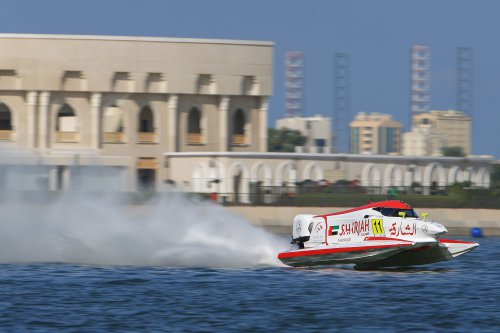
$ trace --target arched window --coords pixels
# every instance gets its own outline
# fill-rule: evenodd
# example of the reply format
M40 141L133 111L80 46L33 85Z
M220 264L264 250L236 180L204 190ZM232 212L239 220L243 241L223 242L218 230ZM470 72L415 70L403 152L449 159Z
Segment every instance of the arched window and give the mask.
M194 107L190 110L188 117L188 133L194 133L198 134L201 133L201 123L200 125L201 119L201 113L198 108Z
M187 133L187 144L201 144L202 142L201 117L201 113L199 109L194 106L189 112L188 116Z
M242 109L238 109L235 114L234 119L234 134L238 134L241 135L245 134L245 117L244 113Z
M72 107L65 103L59 110L57 116L56 127L56 131L61 132L77 132L77 119L74 111Z
M12 120L11 113L10 109L6 104L0 103L0 130L5 131L11 131L12 129Z
M104 131L103 139L105 143L120 143L124 142L124 121L123 110L118 107L114 105L105 109L103 113L103 133Z
M233 145L245 145L246 143L245 127L246 123L245 114L243 110L241 109L237 109L234 115L233 124Z
M56 142L78 142L78 127L77 118L75 113L72 107L65 103L58 111L55 125L56 129Z
M115 106L110 106L105 109L103 115L103 126L104 132L123 132L124 128L123 120L123 111L119 107Z
M154 132L154 128L153 113L150 107L146 106L141 109L139 116L139 132L144 133L150 133Z

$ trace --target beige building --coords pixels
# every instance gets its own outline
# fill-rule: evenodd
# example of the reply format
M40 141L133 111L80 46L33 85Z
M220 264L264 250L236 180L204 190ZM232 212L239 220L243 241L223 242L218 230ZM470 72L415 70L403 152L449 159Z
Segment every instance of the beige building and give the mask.
M319 181L326 180L331 183L341 180L356 180L361 187L360 192L377 194L386 193L389 188L396 188L399 193L404 193L417 183L421 194L429 194L436 188L443 188L456 182L470 181L473 187L489 188L490 183L491 157L458 158L444 157L414 157L387 155L286 153L193 152L165 153L166 163L169 167L169 178L175 179L178 184L187 191L196 192L216 192L230 201L249 202L261 201L270 204L281 198L288 193L298 191L296 184L306 180Z
M402 155L409 156L442 156L442 149L445 144L445 136L429 124L419 124L413 126L411 132L405 132L402 137L403 137L402 144L403 142Z
M401 133L403 125L398 122L393 120L391 115L385 114L373 113L369 114L361 112L357 114L355 118L350 124L350 152L356 154L399 154L401 151Z
M189 192L224 192L229 200L252 202L253 193L264 191L264 200L269 200L267 186L276 186L272 191L292 191L297 184L305 180L357 180L370 191L383 191L390 186L405 187L417 182L427 189L434 184L442 186L461 180L470 180L474 186L489 187L490 161L487 157L469 159L304 153L282 154L266 153L268 97L272 92L273 44L268 42L163 38L0 34L0 191L17 191L78 189L96 191L115 189L130 191L143 189L161 191L173 184ZM375 141L386 145L384 137L377 137L380 126L370 132ZM378 123L396 123L389 119ZM398 147L398 140L392 140L393 146Z
M285 128L300 131L302 135L306 136L307 140L303 147L296 147L296 152L319 153L330 153L332 149L332 135L331 122L330 118L319 115L316 115L312 117L288 117L277 120L275 127L278 129Z
M471 117L465 114L461 111L450 110L444 111L438 110L434 110L429 112L417 114L413 116L413 127L424 126L428 126L432 128L434 132L442 135L443 139L442 147L461 147L466 155L471 154L471 140L472 136L471 129Z
M267 148L267 119L268 97L272 92L273 47L272 42L172 38L0 34L0 155L0 182L19 190L42 189L58 190L73 186L72 176L77 170L81 177L101 181L82 181L77 185L84 187L106 188L111 177L118 182L123 190L160 189L169 181L163 157L164 152L264 152Z

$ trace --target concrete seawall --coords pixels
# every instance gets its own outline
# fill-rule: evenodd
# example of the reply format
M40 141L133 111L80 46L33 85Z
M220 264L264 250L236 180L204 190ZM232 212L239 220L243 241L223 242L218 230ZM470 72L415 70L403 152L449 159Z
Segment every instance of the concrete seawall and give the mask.
M446 226L449 230L448 235L470 235L470 229L476 227L482 228L484 236L500 236L500 210L488 209L462 209L436 208L428 209L420 208L416 210L418 214L425 212L429 213L428 220L439 222ZM341 207L332 208L324 207L297 207L275 206L231 206L227 208L238 215L242 216L251 221L254 225L261 226L267 229L280 234L287 235L291 234L291 227L294 216L298 214L323 214L336 212L352 208L352 207L343 208Z

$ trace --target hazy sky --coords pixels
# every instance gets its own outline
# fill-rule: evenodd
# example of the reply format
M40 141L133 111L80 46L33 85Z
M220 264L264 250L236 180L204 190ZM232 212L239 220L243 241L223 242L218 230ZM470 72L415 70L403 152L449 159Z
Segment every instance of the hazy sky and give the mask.
M186 0L172 1L162 0L83 0L79 1L59 0L2 0L0 14L0 33L19 33L89 34L266 40L275 42L275 70L274 95L270 100L269 124L273 126L276 119L284 116L284 53L289 50L304 51L306 59L306 115L321 114L332 117L333 107L333 53L346 52L351 54L352 109L351 117L359 111L389 113L407 126L409 121L409 79L410 47L414 44L425 44L431 47L431 109L454 109L456 102L455 50L462 46L474 48L474 94L473 153L478 154L492 154L500 158L500 18L500 1L428 0L411 1L401 0L365 0L337 1L255 0L249 1L227 0L200 1Z

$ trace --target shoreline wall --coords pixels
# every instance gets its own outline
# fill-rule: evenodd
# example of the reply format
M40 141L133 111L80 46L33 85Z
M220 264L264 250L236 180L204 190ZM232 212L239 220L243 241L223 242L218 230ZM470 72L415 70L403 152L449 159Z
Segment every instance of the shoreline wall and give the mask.
M470 209L436 208L425 209L417 207L416 212L420 215L425 212L429 214L428 220L442 223L449 231L447 235L452 235L469 236L472 228L478 227L482 229L485 236L500 236L500 209ZM292 231L292 222L295 215L300 214L324 214L336 212L352 208L353 207L337 207L333 208L323 207L268 206L226 206L223 208L250 221L253 225L261 227L278 234L286 236L290 236ZM0 211L6 212L7 205L17 206L14 210L28 209L33 216L42 216L48 213L47 204L21 203L23 202L12 203L0 202ZM141 204L123 204L121 205L127 214L132 214L137 220L141 220L149 214L156 207L147 203Z
M441 223L447 227L449 231L447 235L456 235L465 236L470 235L470 229L476 227L482 228L484 236L500 236L500 210L488 209L463 209L441 208L433 208L429 209L419 208L415 209L419 215L425 212L430 215L426 219ZM252 224L263 227L274 232L285 235L290 235L292 223L294 216L298 214L323 214L336 212L351 208L351 207L342 208L342 207L331 208L325 207L301 207L279 206L228 206L227 208L236 214L244 217L249 220Z

